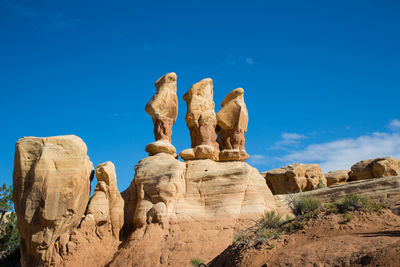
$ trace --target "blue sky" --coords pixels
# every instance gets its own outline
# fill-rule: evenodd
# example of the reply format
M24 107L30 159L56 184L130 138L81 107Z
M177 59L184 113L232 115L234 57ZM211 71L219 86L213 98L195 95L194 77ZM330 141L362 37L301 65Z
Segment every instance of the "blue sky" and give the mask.
M184 119L186 108L182 96L197 81L209 77L214 80L214 97L217 112L225 95L237 87L245 88L245 99L249 112L249 124L246 136L246 150L252 156L247 162L263 171L295 162L319 162L325 171L349 167L358 160L381 156L400 156L400 1L130 1L68 1L60 0L26 1L0 0L0 112L2 129L0 133L0 180L11 184L15 141L24 136L49 136L75 133L87 143L89 155L95 165L111 159L116 166L119 190L125 190L134 176L133 168L140 159L146 157L145 146L153 140L153 126L150 116L145 113L144 107L155 91L154 82L165 73L176 72L178 76L179 115L173 130L172 141L178 152L190 146L190 138Z

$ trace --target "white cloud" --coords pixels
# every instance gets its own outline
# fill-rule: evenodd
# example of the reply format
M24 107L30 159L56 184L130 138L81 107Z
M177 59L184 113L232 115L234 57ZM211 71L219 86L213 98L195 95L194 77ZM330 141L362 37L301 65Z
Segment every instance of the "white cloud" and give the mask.
M286 149L286 147L299 145L302 139L306 139L308 137L306 136L301 134L295 133L282 133L281 136L282 140L275 143L275 145L270 149Z
M247 64L251 66L254 64L254 59L250 57L248 57L245 59Z
M375 133L368 135L364 135L357 138L350 138L319 144L312 144L301 150L293 151L281 158L279 160L288 164L298 162L303 163L312 162L319 163L324 172L339 169L348 169L355 163L361 160L385 156L391 156L396 158L400 158L400 134L396 133Z
M265 164L266 162L266 157L262 155L256 154L252 155L251 155L248 161L251 164L257 165L258 164Z
M400 129L400 120L398 119L394 119L389 123L388 127L393 130Z

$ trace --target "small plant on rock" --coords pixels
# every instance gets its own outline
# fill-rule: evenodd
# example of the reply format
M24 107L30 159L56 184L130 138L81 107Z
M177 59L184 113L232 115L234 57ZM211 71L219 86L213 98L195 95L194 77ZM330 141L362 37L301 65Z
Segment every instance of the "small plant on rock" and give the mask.
M339 211L343 213L347 211L364 210L368 210L369 206L369 202L368 199L357 194L354 194L346 196L341 200L341 202L337 204Z
M269 211L265 212L259 223L258 222L260 228L269 229L277 229L285 222L282 220L282 216L277 213L274 211Z
M206 266L204 263L204 261L198 258L194 258L190 259L190 261L191 265L195 267L202 266Z

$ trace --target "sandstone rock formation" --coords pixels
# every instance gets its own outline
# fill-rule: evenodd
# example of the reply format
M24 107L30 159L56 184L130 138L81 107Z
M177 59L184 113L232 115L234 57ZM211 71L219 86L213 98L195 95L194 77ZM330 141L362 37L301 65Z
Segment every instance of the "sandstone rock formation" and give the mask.
M154 126L154 134L156 142L154 142L148 145L145 150L150 156L159 153L168 153L174 155L177 150L171 144L172 127L176 120L178 112L177 85L177 75L174 73L169 73L155 81L156 92L146 105L145 110L152 118Z
M326 178L327 182L327 186L346 183L349 178L349 174L350 170L336 170L334 171L329 172L325 174L324 174Z
M216 134L215 130L217 122L216 115L214 110L215 106L213 99L213 86L212 79L207 78L193 85L183 97L187 105L187 111L185 119L190 132L191 142L191 149L188 149L181 152L180 155L184 160L197 159L211 159L215 160L218 159L219 146L216 140Z
M97 166L96 171L97 185L88 207L86 214L92 214L96 224L99 227L107 223L111 224L113 234L115 238L119 239L119 234L124 222L124 202L118 190L116 176L115 167L113 163L108 161Z
M217 127L218 139L220 147L219 160L222 161L245 161L249 156L245 150L245 139L244 135L247 131L248 119L248 112L243 98L244 90L241 88L237 88L232 91L226 96L221 105L221 109L217 114Z
M128 189L123 194L125 201L125 206L133 207L134 213L124 215L128 223L135 230L115 256L109 266L156 266L165 265L186 266L192 257L199 257L205 260L209 260L225 249L231 242L235 232L250 223L252 219L259 217L267 210L274 210L275 204L272 195L263 178L256 169L242 162L215 162L211 160L198 160L183 162L178 161L171 155L160 153L140 161L135 168L135 177Z
M18 229L20 236L21 262L22 266L49 266L52 261L56 241L65 242L69 235L79 224L84 213L89 199L90 189L90 182L93 177L93 166L87 155L87 148L85 144L79 137L71 135L42 138L34 137L24 137L17 142L15 148L15 156L13 178L13 195L18 222Z
M377 178L400 175L400 159L394 159L390 157L382 157L384 158L379 158L359 161L351 167L351 169L349 181L354 181L375 178Z
M322 173L321 168L316 164L292 164L285 167L275 169L262 173L265 178L267 183L273 194L283 194L299 192L308 191L316 189L320 186L325 188L327 183L325 177Z

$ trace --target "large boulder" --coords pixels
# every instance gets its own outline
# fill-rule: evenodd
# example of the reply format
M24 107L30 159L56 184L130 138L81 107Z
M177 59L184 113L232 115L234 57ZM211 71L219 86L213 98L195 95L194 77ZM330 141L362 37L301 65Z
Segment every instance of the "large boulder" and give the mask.
M93 166L87 155L87 148L85 143L77 136L70 135L41 138L35 137L24 137L17 142L15 148L14 170L13 175L13 195L18 222L18 229L20 236L21 266L50 266L56 243L62 234L70 234L79 224L87 206L90 193L90 182L93 177Z
M263 178L256 169L243 162L216 162L208 159L202 160L191 160L184 162L178 161L171 155L161 153L141 160L135 168L135 177L128 189L122 193L126 207L134 208L134 212L126 215L126 225L130 225L132 234L117 253L109 266L158 266L162 265L185 266L189 264L191 258L200 258L207 261L219 254L231 243L236 231L252 224L252 219L257 219L266 211L275 209L275 204L273 196Z
M371 159L359 161L351 167L351 169L349 181L355 181L374 178L379 178L392 176L396 176L400 175L400 159L394 159L391 157L383 157L381 158Z
M326 178L327 182L327 186L346 183L349 178L349 174L350 170L334 170L336 171L331 171L325 174L324 174Z
M322 172L320 166L316 164L293 164L280 168L274 169L263 173L267 183L273 194L283 194L300 192L313 190L318 188L320 186L325 188L327 183L325 177Z

